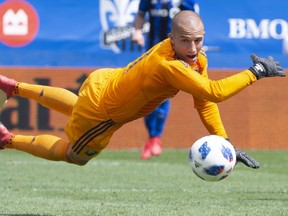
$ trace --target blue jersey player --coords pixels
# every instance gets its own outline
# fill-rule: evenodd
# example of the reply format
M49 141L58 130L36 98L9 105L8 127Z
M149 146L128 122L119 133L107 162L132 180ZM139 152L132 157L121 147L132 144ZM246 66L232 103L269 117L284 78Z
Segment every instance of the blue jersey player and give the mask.
M164 39L168 37L168 35L171 31L171 21L174 16L181 10L190 10L195 12L199 14L199 7L197 3L193 0L141 0L139 5L139 9L135 21L135 31L132 36L132 40L142 46L146 45L147 50ZM142 149L141 156L142 159L149 159L152 155L157 156L161 155L162 151L162 145L161 138L163 131L170 107L170 102L171 101L167 100L164 102L149 115L145 117L145 125L147 129L149 134L149 138ZM150 30L147 39L148 40L145 44L145 40L142 31L143 26L147 17L150 25Z

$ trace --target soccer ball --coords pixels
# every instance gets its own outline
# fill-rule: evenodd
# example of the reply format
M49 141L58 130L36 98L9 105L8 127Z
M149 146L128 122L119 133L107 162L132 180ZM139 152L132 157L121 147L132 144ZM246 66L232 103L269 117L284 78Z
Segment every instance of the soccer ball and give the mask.
M235 149L229 141L222 137L215 135L208 135L210 136L205 136L197 140L191 147L189 151L189 162L191 166L194 173L200 178L206 181L218 181L223 179L227 177L232 171L236 163L236 156Z

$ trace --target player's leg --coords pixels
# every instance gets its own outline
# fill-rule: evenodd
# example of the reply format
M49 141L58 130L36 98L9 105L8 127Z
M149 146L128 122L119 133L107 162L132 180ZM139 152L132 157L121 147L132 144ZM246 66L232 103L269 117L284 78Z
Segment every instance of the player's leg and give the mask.
M155 116L154 116L156 119L155 125L154 123L153 128L149 133L150 137L160 137L161 139L165 126L165 125L168 115L170 108L170 100L167 100L164 102L155 110L156 112Z
M67 161L66 154L69 144L68 142L58 137L49 135L30 136L16 135L8 131L4 125L0 122L0 149L6 148L15 149L34 155L34 156L54 161L64 161L71 162Z
M170 108L170 100L167 100L161 104L157 110L156 120L156 124L154 130L155 131L152 131L150 135L152 138L152 145L151 149L152 155L158 156L161 155L162 151L162 142L161 140L165 125L168 115Z
M145 159L149 159L152 155L151 148L153 139L152 141L151 133L152 134L154 133L154 129L157 121L156 120L156 116L157 112L155 109L153 112L148 115L144 117L144 121L146 128L148 132L149 138L144 145L142 149L140 157L145 160Z
M78 96L71 92L65 89L61 88L47 86L30 84L26 83L18 82L12 79L10 79L4 76L0 76L0 89L6 93L8 99L12 96L19 96L25 98L32 99L36 101L47 108L52 109L69 116L72 113L73 107L77 100Z
M73 128L69 128L74 125L70 125L69 123L65 130L71 130L71 133L78 134L76 133L81 133L81 136L78 135L74 136L79 138L75 141L72 141L74 145L71 145L66 141L58 137L50 135L27 136L21 135L15 135L7 130L5 126L0 122L0 149L14 149L28 153L40 158L55 161L64 161L75 164L80 165L84 165L90 160L100 154L100 153L108 144L111 137L115 131L121 127L111 120L106 121L100 122L95 125L87 130L81 127L81 131L74 131ZM71 136L71 140L75 139ZM86 130L84 133L80 132Z
M85 165L90 160L100 154L100 153L108 144L114 132L121 127L121 124L117 124L111 120L101 122L92 121L96 123L94 127L89 126L91 122L86 122L85 127L77 122L70 122L65 129L70 137L70 143L58 137L50 135L26 136L28 135L15 135L7 130L5 126L0 122L0 149L14 149L25 152L40 158L55 161L63 161L80 165ZM79 130L75 130L74 126L81 129Z
M141 156L142 159L147 159L151 157L153 155L157 156L161 155L162 151L162 143L161 139L164 129L166 120L167 120L168 115L170 108L170 101L168 100L164 102L156 109L150 114L144 118L145 122L145 125L148 131L149 135L149 139L145 144L142 151Z

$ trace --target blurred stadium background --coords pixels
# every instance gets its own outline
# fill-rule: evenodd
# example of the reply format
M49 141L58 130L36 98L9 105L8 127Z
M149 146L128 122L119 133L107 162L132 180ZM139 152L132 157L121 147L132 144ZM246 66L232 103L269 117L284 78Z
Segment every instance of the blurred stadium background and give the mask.
M20 0L0 1L0 29L0 73L20 81L64 87L76 92L87 75L93 70L103 67L121 67L139 56L145 50L135 44L132 44L130 38L133 31L133 21L138 8L139 0L100 0L96 1L86 0L81 1L61 0L56 1ZM223 78L245 69L251 66L250 54L254 52L263 57L271 55L281 62L284 68L288 69L288 18L287 14L288 2L284 0L228 1L203 1L199 0L200 12L206 27L205 46L209 60L209 73L211 78L216 79ZM219 105L224 123L232 141L236 146L242 149L287 149L288 127L287 121L288 117L288 83L287 78L262 79L231 99ZM13 133L30 134L52 133L64 137L63 129L67 118L25 99L12 98L1 111L1 120ZM188 148L196 139L207 134L193 106L193 99L189 94L179 93L172 101L172 105L163 139L164 148ZM114 136L109 146L110 149L128 149L141 147L146 140L147 135L142 118L122 127ZM145 31L150 30L146 25Z

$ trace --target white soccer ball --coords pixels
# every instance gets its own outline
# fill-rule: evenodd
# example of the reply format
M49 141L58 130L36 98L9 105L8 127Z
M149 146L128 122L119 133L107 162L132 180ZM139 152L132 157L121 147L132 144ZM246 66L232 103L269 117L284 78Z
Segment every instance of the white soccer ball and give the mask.
M191 166L194 173L200 178L206 181L218 181L223 179L227 177L233 170L236 163L236 156L235 149L229 141L222 137L215 135L208 135L210 136L205 136L197 140L191 147L189 153L189 162Z

